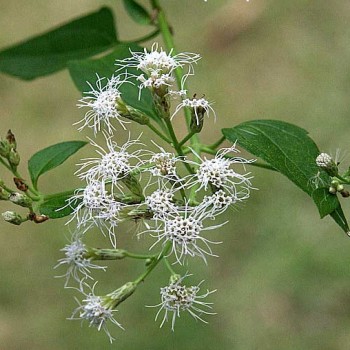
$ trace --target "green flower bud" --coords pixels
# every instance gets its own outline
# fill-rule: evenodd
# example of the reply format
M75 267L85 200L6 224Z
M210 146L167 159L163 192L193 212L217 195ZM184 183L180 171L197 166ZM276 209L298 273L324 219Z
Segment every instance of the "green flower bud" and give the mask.
M137 284L134 282L128 282L121 287L111 293L107 294L104 298L105 304L105 306L113 309L133 294L137 287Z
M87 246L86 250L87 249L86 253L84 254L84 258L94 260L117 260L122 259L126 257L126 251L121 249L109 249L89 248Z
M11 148L10 145L7 140L0 140L0 156L7 158L8 158Z
M8 198L11 202L20 206L28 208L31 208L32 204L32 200L27 196L25 194L17 193L12 193Z
M3 213L2 212L2 216L5 221L11 223L15 225L19 225L24 221L21 216L16 213L12 211L7 211Z
M20 162L20 157L18 153L15 149L11 149L8 155L8 159L11 165L16 166L18 166Z
M0 187L0 200L8 200L10 195L6 190Z

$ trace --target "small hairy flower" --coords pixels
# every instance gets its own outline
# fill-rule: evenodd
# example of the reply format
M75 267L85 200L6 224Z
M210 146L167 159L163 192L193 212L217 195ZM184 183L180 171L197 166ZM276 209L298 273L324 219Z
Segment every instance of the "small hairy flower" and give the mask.
M69 199L68 204L75 207L73 212L73 216L69 222L73 220L73 218L77 218L77 227L79 228L89 223L91 224L98 215L103 208L105 208L106 204L111 201L111 197L106 190L104 181L91 180L84 189L80 189L76 190L74 195ZM74 204L79 203L76 205Z
M171 118L172 118L179 112L181 108L188 107L192 109L196 120L196 124L198 125L202 122L205 112L209 117L209 115L211 111L214 115L215 120L216 118L216 114L210 103L205 99L203 98L196 99L195 97L191 99L187 98L183 99L179 105L176 108Z
M110 298L106 296L96 296L94 293L94 288L96 283L92 289L91 293L87 294L84 293L85 297L82 302L82 304L79 303L79 307L75 309L72 315L69 319L72 320L76 320L87 321L90 327L96 327L100 331L101 329L105 331L111 343L115 339L111 336L106 323L110 322L116 325L120 328L123 329L120 323L115 319L113 314L116 310L113 309L113 304L110 303Z
M190 67L200 59L200 55L191 53L181 53L174 55L172 54L172 50L167 54L161 47L159 50L158 44L154 43L151 48L151 50L149 53L145 48L143 52L131 52L132 57L127 58L122 60L117 60L116 63L117 66L122 67L119 69L132 68L136 68L142 71L149 77L155 72L160 76L161 75L172 73L176 68L183 67L188 64Z
M91 258L87 258L87 250L86 246L79 237L73 234L73 241L68 245L61 249L65 254L64 258L59 259L58 264L54 267L56 268L62 265L68 265L67 272L63 275L58 277L66 277L65 287L67 286L71 277L78 282L81 282L83 278L93 279L90 274L90 269L98 269L105 270L107 267L97 265L92 263Z
M160 289L161 303L154 306L160 308L156 315L156 320L164 310L164 316L160 326L161 328L169 319L169 313L171 318L172 330L174 332L175 322L177 317L180 317L181 312L187 312L197 320L208 323L200 317L202 314L213 315L214 313L207 311L213 307L211 307L212 303L204 302L203 299L216 291L207 291L203 294L199 296L200 286L204 281L200 282L197 286L190 286L188 287L182 283L184 278L189 275L181 277L178 275L173 275L169 285Z
M150 249L160 242L163 242L163 246L170 241L171 243L171 250L168 255L174 253L176 260L179 264L183 264L184 258L188 256L192 257L197 256L201 257L206 262L206 255L213 256L214 255L209 244L217 244L221 242L213 242L202 236L203 231L213 230L224 225L225 223L212 226L205 226L203 222L206 218L211 218L212 216L207 210L207 206L205 203L204 205L195 207L194 208L187 205L180 208L174 208L163 216L157 218L157 222L161 224L156 228L151 230L151 235L156 237L157 241L152 245Z
M95 180L101 180L105 182L112 182L113 185L120 189L121 189L119 181L124 178L134 169L141 165L142 161L139 156L143 152L139 148L140 145L144 145L138 139L132 140L129 139L126 143L120 146L114 141L113 141L111 136L105 135L107 147L107 151L92 140L90 140L91 144L97 148L96 152L99 154L99 158L92 158L84 159L84 163L78 164L82 167L76 172L80 178L88 181ZM133 152L129 152L129 147L136 146L137 150Z
M228 193L233 197L233 201L240 201L249 197L252 186L250 180L249 173L241 174L233 170L231 166L238 164L242 164L242 165L253 162L255 160L249 160L239 157L226 157L227 154L232 152L237 153L238 151L233 145L233 147L220 149L216 154L214 158L210 159L206 158L202 159L198 156L200 160L199 162L195 162L187 161L196 165L198 168L195 175L190 175L187 184L190 187L194 185L198 185L197 192L201 189L208 190L212 186L218 190L219 189L225 190Z
M150 195L145 198L145 203L153 213L153 218L163 217L166 215L175 208L175 204L173 203L174 195L174 190L165 188L167 189L159 189L155 191Z
M121 94L119 90L120 86L126 82L128 82L127 75L114 76L110 79L97 76L96 88L89 83L88 82L91 91L84 93L88 95L79 100L80 104L78 104L78 108L87 107L90 109L85 115L83 119L77 123L82 123L78 130L80 131L86 127L93 129L94 134L101 130L103 124L109 134L111 135L115 129L111 121L116 120L125 129L124 123L128 123L121 119L120 113L118 112L117 103L121 98Z
M230 205L234 204L234 198L223 190L220 189L213 194L208 196L205 196L203 200L204 204L205 203L212 208L208 210L210 211L213 216L217 215L225 211Z

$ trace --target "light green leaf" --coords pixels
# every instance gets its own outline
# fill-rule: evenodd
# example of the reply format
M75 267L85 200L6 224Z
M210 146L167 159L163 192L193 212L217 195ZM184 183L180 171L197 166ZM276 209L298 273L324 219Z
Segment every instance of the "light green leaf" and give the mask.
M66 67L69 60L85 58L100 53L113 46L117 43L117 37L112 12L107 8L103 8L98 11L72 21L55 29L8 48L0 52L0 71L23 79L28 80L53 73Z
M38 179L41 175L63 163L65 160L75 153L88 142L82 141L70 141L56 144L48 147L36 153L29 159L28 164L28 168L31 178L34 187L36 188Z
M75 208L81 201L81 200L72 201L68 204L67 200L71 197L72 193L68 194L63 193L53 197L52 196L48 199L42 202L39 207L39 212L47 216L52 219L62 218L69 215L73 212Z

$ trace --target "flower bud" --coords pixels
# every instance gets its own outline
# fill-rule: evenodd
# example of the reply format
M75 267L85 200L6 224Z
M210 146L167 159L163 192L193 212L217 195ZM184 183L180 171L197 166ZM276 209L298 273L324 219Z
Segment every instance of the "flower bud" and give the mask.
M15 177L14 176L13 180L18 190L25 192L28 190L28 185L26 185L26 184L21 178Z
M87 248L87 250L85 254L84 253L84 258L94 260L117 260L122 259L126 257L126 251L121 249L107 249L91 248Z
M111 293L107 294L106 299L106 306L107 306L114 309L117 306L133 294L137 287L137 284L134 282L128 282L121 287Z
M13 203L23 207L30 208L32 205L32 201L29 197L24 194L18 193L12 193L9 197L8 199Z
M334 194L338 193L337 192L336 188L332 186L330 186L329 189L329 193Z
M11 131L12 130L8 130L6 137L7 142L8 141L10 148L16 150L17 145L16 141L15 136Z
M195 133L200 133L203 127L204 121L204 115L206 112L206 110L202 107L200 106L196 108L191 108L191 115L190 130Z
M8 158L9 154L9 153L11 149L10 145L7 140L0 140L0 156L7 158Z
M337 165L334 161L331 156L325 153L321 153L316 159L316 162L317 166L326 171L330 176L334 176L338 175L338 169Z
M120 97L116 99L116 108L119 114L123 117L132 121L134 121L141 125L147 125L149 122L149 117L140 111L130 106L127 106L123 100Z
M3 219L7 222L11 223L15 225L20 225L23 221L22 217L16 213L12 211L7 211L3 213L2 212Z
M11 165L16 167L17 166L19 165L20 161L20 157L18 153L15 149L11 149L7 157Z
M49 218L49 217L43 214L30 213L28 217L29 217L29 220L33 221L35 223L42 223L48 220Z
M9 195L10 195L6 190L0 187L0 200L7 200L9 199Z

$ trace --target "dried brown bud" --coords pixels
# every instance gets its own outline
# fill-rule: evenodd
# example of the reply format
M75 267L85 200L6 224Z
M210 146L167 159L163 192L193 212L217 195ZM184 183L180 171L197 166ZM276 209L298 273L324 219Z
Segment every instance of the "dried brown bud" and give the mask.
M18 190L25 192L28 190L28 186L25 184L23 180L17 177L14 177L13 179L16 186Z
M47 216L42 214L30 213L28 216L29 220L30 220L36 223L41 223L46 221L50 218Z
M16 143L15 135L10 131L12 130L8 130L6 137L6 139L11 146L11 148L16 149L17 144Z

